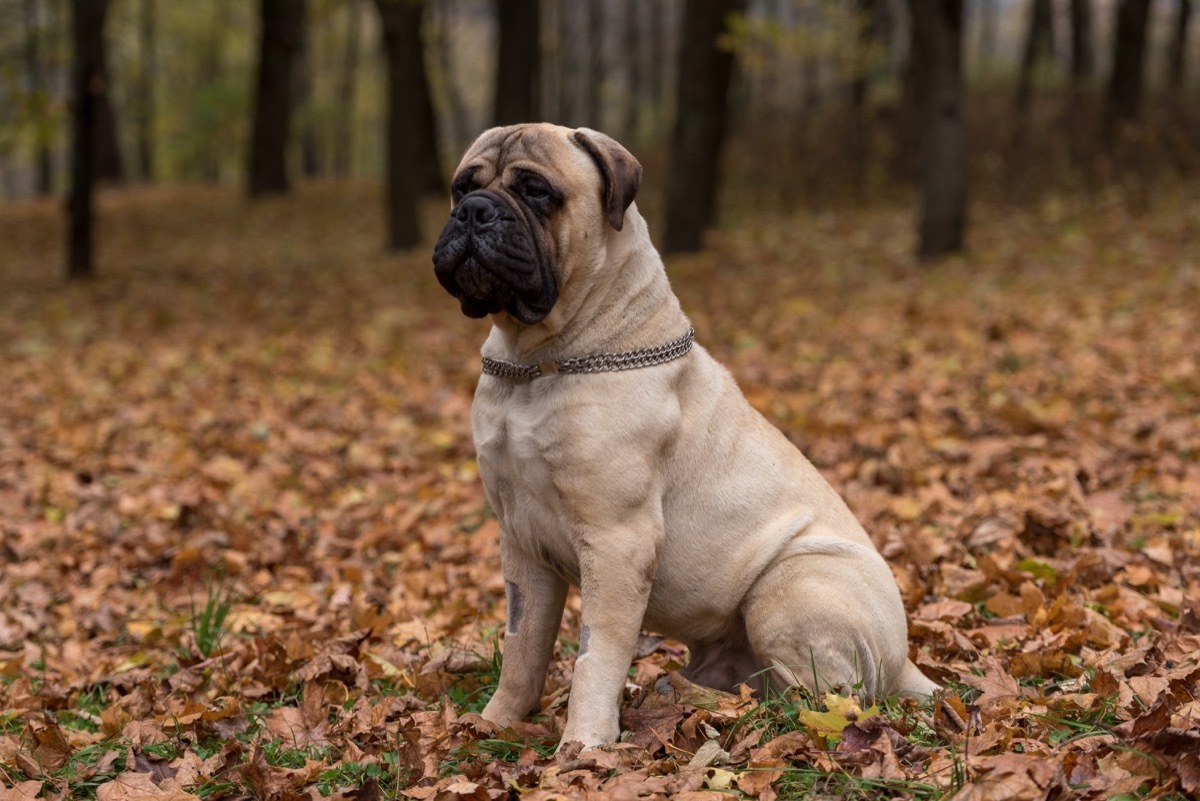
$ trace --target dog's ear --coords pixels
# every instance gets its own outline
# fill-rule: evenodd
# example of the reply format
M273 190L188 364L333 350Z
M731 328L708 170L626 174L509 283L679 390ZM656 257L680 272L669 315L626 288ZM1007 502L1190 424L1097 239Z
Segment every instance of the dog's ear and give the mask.
M635 157L617 141L606 135L590 129L582 128L575 130L573 140L590 155L601 173L605 211L612 227L618 231L622 230L624 214L635 198L640 187L642 167Z

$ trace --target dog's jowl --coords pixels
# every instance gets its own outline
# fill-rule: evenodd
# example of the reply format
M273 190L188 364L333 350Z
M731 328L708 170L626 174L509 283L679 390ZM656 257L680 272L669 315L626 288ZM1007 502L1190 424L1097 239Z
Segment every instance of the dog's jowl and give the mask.
M694 338L635 205L642 167L620 144L598 132L538 124L490 129L470 147L454 175L452 211L433 254L437 277L470 317L492 316L473 408L474 437L487 496L500 521L502 562L509 606L502 676L482 716L504 726L537 709L570 583L581 587L582 632L562 741L594 746L617 740L619 703L640 630L653 630L680 639L690 647L689 679L723 689L768 683L825 689L852 688L865 695L929 694L937 687L909 661L905 610L890 570L844 502L797 449L747 403L732 378Z

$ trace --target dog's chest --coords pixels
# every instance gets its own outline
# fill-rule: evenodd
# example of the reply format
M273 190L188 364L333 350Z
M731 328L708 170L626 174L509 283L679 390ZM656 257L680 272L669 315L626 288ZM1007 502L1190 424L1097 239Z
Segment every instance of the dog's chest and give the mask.
M473 429L481 476L490 502L500 522L503 533L515 546L576 584L579 579L578 558L563 525L564 512L554 478L564 451L563 421L548 413L552 405L538 402L537 395L522 386L495 393L479 390L472 409Z

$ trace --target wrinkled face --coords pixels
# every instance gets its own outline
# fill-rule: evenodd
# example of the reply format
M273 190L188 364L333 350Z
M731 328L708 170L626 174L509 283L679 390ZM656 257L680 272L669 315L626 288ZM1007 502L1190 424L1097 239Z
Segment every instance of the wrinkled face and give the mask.
M640 181L640 166L621 146L601 134L536 123L488 130L469 148L455 174L452 185L452 210L432 254L437 279L459 302L464 315L475 318L505 312L522 323L533 325L545 319L558 299L563 279L561 256L575 228L610 224L617 230ZM625 182L618 194L617 180ZM608 207L621 206L615 214Z

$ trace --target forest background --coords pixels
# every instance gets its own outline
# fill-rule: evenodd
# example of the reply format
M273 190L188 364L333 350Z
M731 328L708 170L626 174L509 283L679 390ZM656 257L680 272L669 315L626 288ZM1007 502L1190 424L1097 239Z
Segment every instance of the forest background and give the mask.
M1200 291L1200 58L1192 0L713 0L375 0L0 0L0 651L0 798L468 798L568 794L1010 798L1184 798L1200 790L1200 384L1195 343ZM485 325L463 319L433 279L428 250L446 212L448 176L460 151L486 126L532 118L595 127L625 142L647 169L639 201L700 340L731 368L752 402L802 448L845 496L892 564L910 613L914 658L948 690L931 703L862 706L833 697L748 698L701 691L677 676L687 651L648 632L640 646L621 716L627 742L606 753L553 757L577 642L579 599L570 600L539 716L514 731L497 731L476 716L495 681L504 608L495 523L479 488L467 413Z

